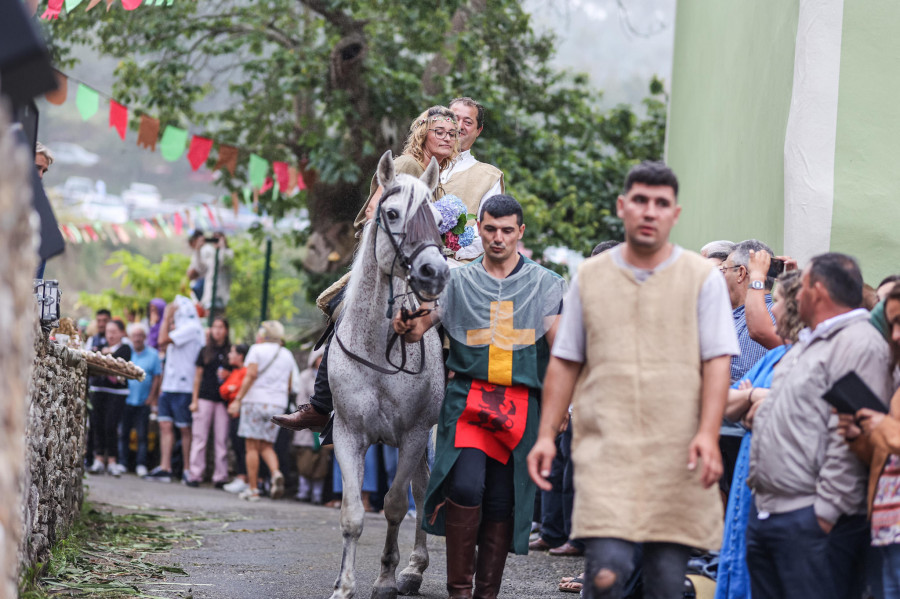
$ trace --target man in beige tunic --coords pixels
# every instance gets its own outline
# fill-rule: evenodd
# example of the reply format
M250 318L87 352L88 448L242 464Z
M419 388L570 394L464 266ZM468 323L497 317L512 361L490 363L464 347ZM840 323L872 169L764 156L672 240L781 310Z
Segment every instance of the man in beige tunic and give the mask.
M484 129L484 107L470 97L459 97L451 101L449 108L456 116L459 128L459 154L453 161L449 168L441 172L441 185L442 195L454 195L460 198L466 206L468 213L480 218L480 208L487 199L493 196L505 193L505 185L502 171L495 166L476 160L471 151L472 146ZM480 237L477 233L472 244L457 251L454 259L467 264L485 252Z
M644 596L648 599L680 598L690 548L714 549L720 545L723 514L716 483L723 469L717 440L728 388L731 356L739 353L725 280L707 260L668 241L682 207L677 203L678 182L673 172L662 163L646 162L631 169L616 208L625 228L625 243L582 264L568 291L545 382L539 437L528 459L530 475L541 488L550 489L547 478L555 451L554 441L571 400L573 429L572 457L575 469L575 495L572 536L583 541L586 548L584 597L619 599L635 567L635 546L643 545Z

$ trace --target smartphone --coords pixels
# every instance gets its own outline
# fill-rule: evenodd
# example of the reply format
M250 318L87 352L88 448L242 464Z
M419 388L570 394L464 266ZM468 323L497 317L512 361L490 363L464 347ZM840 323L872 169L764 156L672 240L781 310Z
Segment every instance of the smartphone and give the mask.
M777 258L772 258L770 264L767 274L767 277L776 277L783 273L785 269L785 261Z

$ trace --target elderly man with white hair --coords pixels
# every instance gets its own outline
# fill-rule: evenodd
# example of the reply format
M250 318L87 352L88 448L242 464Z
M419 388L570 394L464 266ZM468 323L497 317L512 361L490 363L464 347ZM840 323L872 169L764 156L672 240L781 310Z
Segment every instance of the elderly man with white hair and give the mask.
M736 244L727 240L720 240L707 243L701 248L700 252L701 256L711 261L717 266L721 265L735 249Z
M119 463L123 468L128 464L127 460L131 429L136 430L138 445L136 460L136 475L141 476L147 475L148 439L149 416L151 408L156 402L159 394L161 381L161 363L156 349L146 345L147 330L144 324L133 323L126 328L133 347L131 361L144 370L146 374L144 381L128 380L128 394L122 417L119 441Z

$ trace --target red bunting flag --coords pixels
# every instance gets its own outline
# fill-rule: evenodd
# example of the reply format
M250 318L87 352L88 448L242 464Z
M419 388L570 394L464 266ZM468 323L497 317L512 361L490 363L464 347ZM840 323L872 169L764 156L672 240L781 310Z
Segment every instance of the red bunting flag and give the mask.
M273 170L279 186L279 191L283 194L289 193L293 188L289 186L290 178L289 165L285 162L273 162Z
M259 193L264 193L270 189L274 186L274 183L272 178L267 176L262 186L259 191L261 192Z
M176 235L181 235L183 228L183 222L181 214L178 212L176 212L173 217L174 230Z
M187 156L193 170L196 171L204 164L208 157L213 145L213 140L194 135L191 141Z
M210 206L209 205L204 203L204 206L206 210L210 223L212 227L216 227L218 226L213 212Z
M128 116L128 111L127 107L113 100L110 100L109 123L109 127L115 128L120 138L124 141L126 135Z
M85 225L82 227L91 240L95 242L99 240L99 236L90 225Z
M134 10L140 6L143 0L122 0L122 5L125 10L130 11Z
M49 0L47 9L45 11L41 16L40 19L45 20L58 19L63 6L64 0Z

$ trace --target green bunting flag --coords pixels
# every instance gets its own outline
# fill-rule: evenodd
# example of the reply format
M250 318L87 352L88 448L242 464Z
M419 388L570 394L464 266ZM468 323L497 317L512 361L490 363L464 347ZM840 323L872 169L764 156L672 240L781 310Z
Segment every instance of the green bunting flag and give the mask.
M65 6L67 13L70 12L80 4L81 4L82 0L65 0Z
M261 188L265 183L265 179L269 169L269 162L256 154L251 153L249 164L249 178L251 186L255 188Z
M161 155L165 161L173 162L181 158L187 146L188 132L183 129L169 125L166 128L159 143Z
M83 120L87 120L95 114L99 108L99 96L98 92L88 87L83 84L79 84L76 97L76 105Z

